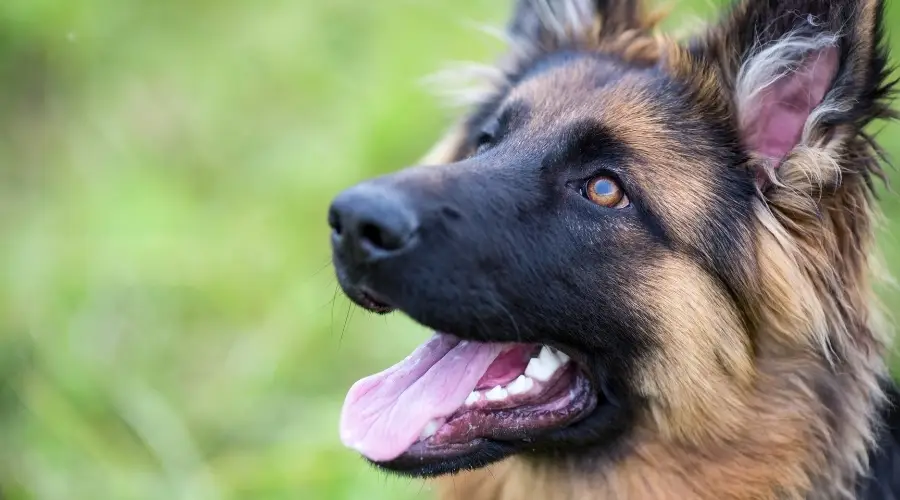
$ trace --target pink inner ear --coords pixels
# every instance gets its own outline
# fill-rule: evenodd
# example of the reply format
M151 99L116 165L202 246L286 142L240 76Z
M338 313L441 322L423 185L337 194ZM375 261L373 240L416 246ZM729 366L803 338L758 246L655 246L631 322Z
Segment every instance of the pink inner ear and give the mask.
M812 111L821 103L832 84L838 65L838 50L832 47L812 52L797 69L786 74L764 89L755 97L749 109L744 132L747 145L754 152L770 158L780 163L794 147L800 143L804 126Z

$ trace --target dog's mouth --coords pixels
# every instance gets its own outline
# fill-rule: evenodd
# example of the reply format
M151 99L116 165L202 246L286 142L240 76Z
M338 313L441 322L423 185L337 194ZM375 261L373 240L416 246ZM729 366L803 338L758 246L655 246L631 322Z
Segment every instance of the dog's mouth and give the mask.
M545 345L533 344L478 342L459 339L453 335L438 333L393 367L358 381L350 390L345 401L340 424L341 439L346 446L356 450L373 462L391 468L411 468L473 454L487 442L526 444L537 438L572 425L591 413L597 405L598 393L578 365L566 353Z

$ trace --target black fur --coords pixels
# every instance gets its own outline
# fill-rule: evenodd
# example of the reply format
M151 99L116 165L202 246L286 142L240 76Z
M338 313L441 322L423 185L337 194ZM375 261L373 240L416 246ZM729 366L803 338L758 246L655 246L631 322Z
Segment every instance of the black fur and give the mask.
M861 479L859 487L859 499L864 500L889 500L900 499L900 391L894 382L886 382L886 388L887 401L879 415L877 441L877 447L869 455L869 467L868 474Z

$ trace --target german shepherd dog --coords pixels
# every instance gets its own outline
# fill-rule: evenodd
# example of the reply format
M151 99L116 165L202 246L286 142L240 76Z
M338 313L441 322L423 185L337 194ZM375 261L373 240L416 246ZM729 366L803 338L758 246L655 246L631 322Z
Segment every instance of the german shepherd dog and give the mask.
M491 89L420 165L358 184L337 195L329 210L334 265L342 290L357 304L378 314L398 310L438 333L398 364L351 387L340 421L340 439L380 468L418 477L441 476L446 497L478 499L769 499L900 498L900 399L886 367L887 331L879 319L872 289L874 184L883 179L881 150L865 127L876 120L894 118L883 30L883 0L740 0L715 24L686 41L658 34L658 18L634 0L518 0L507 28L510 50L497 63Z

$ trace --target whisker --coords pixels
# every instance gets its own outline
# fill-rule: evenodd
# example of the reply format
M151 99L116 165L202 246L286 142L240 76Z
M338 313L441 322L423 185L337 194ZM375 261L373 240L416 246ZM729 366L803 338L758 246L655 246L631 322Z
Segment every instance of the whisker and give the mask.
M352 314L355 308L354 308L352 303L349 302L343 326L339 340L339 349L342 344L342 341L348 325L352 316Z
M330 325L331 335L333 338L334 330L334 308L337 297L338 289L338 284L335 282L333 296L331 302L331 307L330 318L331 318Z

